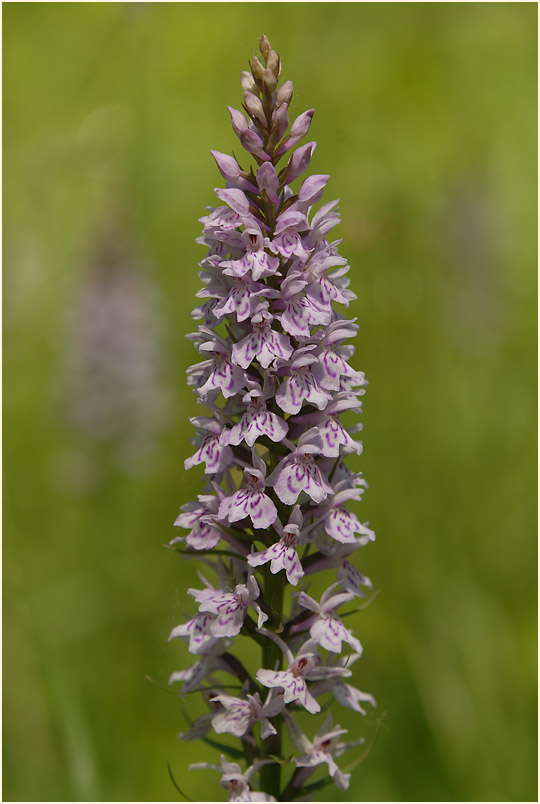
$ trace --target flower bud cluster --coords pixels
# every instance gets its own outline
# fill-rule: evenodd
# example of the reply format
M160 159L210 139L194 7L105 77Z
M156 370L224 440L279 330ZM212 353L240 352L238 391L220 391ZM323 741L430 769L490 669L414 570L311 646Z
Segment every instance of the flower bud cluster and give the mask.
M330 177L321 173L304 178L297 190L291 186L308 168L316 143L299 144L309 132L314 110L305 111L290 124L289 113L294 84L287 80L278 87L282 62L265 35L260 40L261 61L256 56L242 75L243 112L229 108L233 131L255 164L249 165L238 157L211 151L227 186L214 190L220 203L201 219L204 234L197 240L209 250L200 263L201 303L193 312L199 330L188 336L203 359L188 369L188 380L206 414L193 418L196 451L184 466L204 465L206 487L196 501L186 504L174 524L188 532L170 542L182 554L199 555L218 577L214 584L200 574L203 588L187 590L199 608L170 635L185 638L196 663L171 676L171 682L182 682L180 695L201 689L209 708L181 738L206 738L210 731L238 736L249 767L245 770L222 755L221 765L199 763L192 767L217 769L230 801L291 800L306 792L305 782L318 766L325 766L340 790L348 787L350 775L340 770L334 759L355 743L339 742L344 731L327 719L311 740L302 733L294 715L303 709L316 716L321 710L321 698L329 693L337 704L365 714L362 703L376 704L372 697L349 684L350 666L363 652L359 641L345 625L342 608L372 586L351 561L352 554L376 537L346 504L361 499L366 486L363 476L348 469L344 458L362 452L362 444L351 436L359 427L345 427L342 414L359 412L366 384L364 374L350 365L357 320L343 315L356 295L349 289L348 266L328 232L340 221L336 200L314 210ZM253 638L262 648L262 664L253 673L232 650L233 639L240 634ZM319 600L307 594L308 576L327 570L334 572L330 585ZM292 743L294 768L284 788L281 784L282 738L286 730ZM262 792L252 791L252 775L259 774Z

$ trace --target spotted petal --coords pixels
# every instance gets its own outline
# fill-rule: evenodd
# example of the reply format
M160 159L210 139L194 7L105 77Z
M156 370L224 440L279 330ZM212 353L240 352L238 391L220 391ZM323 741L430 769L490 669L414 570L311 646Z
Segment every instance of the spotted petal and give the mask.
M234 365L222 356L218 354L213 361L211 370L208 378L204 384L198 389L198 393L203 397L207 395L209 391L216 389L220 390L225 398L232 397L244 387L245 381L245 376L238 366Z
M295 547L285 545L282 540L268 548L260 552L250 554L247 558L248 562L251 566L259 566L271 561L270 571L275 575L283 568L286 572L287 579L292 585L296 586L298 582L304 575L304 571L296 551Z
M179 636L189 636L189 651L196 654L206 650L217 642L217 638L212 635L210 631L210 624L215 620L215 615L208 613L199 613L189 621L174 628L169 636L169 640Z
M215 547L219 542L222 536L221 531L203 517L199 519L191 531L186 538L186 544L197 550L209 550Z
M281 501L289 505L295 504L302 490L306 492L314 502L321 503L332 490L321 474L320 470L313 462L309 463L294 458L292 459L285 459L268 479L268 485L273 485L276 493Z
M265 686L270 687L282 688L284 692L284 703L290 703L296 701L300 703L310 712L314 714L320 711L321 707L309 691L305 679L300 675L295 675L290 671L273 671L265 669L259 669L256 675L257 679Z
M362 692L354 687L338 679L334 684L333 689L334 697L341 705L354 710L366 716L366 712L360 704L361 701L369 703L371 706L376 707L376 701L370 694Z
M212 720L212 726L217 733L230 733L238 737L244 736L251 727L255 721L252 708L249 702L241 699L226 695L219 695L213 700L219 700L225 711L220 712L215 715Z
M362 531L362 527L356 515L344 507L332 508L325 520L325 529L327 534L337 541L343 543L355 543L356 539L354 533Z
M365 597L365 593L362 588L363 585L370 589L372 588L372 583L370 579L365 576L355 567L345 560L337 572L337 579L340 583L343 589L350 592L359 597Z
M354 440L347 431L335 417L330 417L323 425L319 425L318 429L323 445L321 449L323 455L327 457L337 457L340 453L340 446L344 446L354 451L359 455L362 451L362 443Z
M231 429L229 439L230 444L238 445L243 439L251 447L259 437L265 435L275 442L281 442L287 433L288 429L288 424L280 417L264 408L261 408L253 412L249 412L245 413L239 423Z
M237 635L241 631L246 611L246 607L231 594L227 601L223 601L217 608L217 615L210 625L210 631L213 636L220 637L232 637Z
M282 333L277 332L269 327L260 328L255 326L251 333L233 346L233 361L243 369L247 369L251 362L256 358L262 367L266 369L277 358L288 359L293 351L289 338Z
M225 298L217 303L213 309L213 313L216 318L220 318L226 315L236 314L238 322L244 321L252 315L258 303L255 291L256 285L254 289L250 288L250 281L245 281L242 277L234 278L233 284Z
M342 649L342 641L348 642L356 651L360 653L362 649L360 643L344 625L338 617L325 615L316 619L310 630L311 637L317 640L323 649L336 653L340 653Z
M204 462L205 464L205 474L214 474L222 471L233 462L233 453L230 447L221 445L220 436L208 435L204 440L198 451L184 462L185 469L188 470L194 466Z
M319 385L315 374L310 370L303 368L300 372L294 373L282 383L276 393L276 401L282 410L290 414L294 414L298 413L304 402L314 405L320 410L324 409L330 399L330 395L323 389Z
M356 373L337 352L331 349L325 349L320 353L319 358L324 373L320 381L321 386L327 390L340 391L340 378L343 376L354 376Z
M219 514L219 518L226 518L232 523L243 519L248 516L251 518L253 525L256 529L262 529L270 527L275 521L277 517L277 510L272 500L261 491L251 491L246 488L242 488L232 496L224 499L220 505Z

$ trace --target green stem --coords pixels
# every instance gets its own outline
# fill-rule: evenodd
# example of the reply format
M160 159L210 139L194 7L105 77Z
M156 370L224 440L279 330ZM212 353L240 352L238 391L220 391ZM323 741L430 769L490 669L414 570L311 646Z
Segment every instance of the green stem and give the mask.
M296 768L288 784L283 792L283 796L282 801L292 801L292 797L294 792L295 792L294 783L296 779L300 773L302 769L300 768Z
M269 565L265 566L264 600L278 616L281 624L283 617L283 603L285 583L285 576L283 572L273 575L270 571ZM280 800L281 780L281 765L273 763L262 767L260 773L262 790ZM282 719L280 715L273 720L277 733L266 739L261 741L261 754L263 758L272 755L281 756L281 739ZM282 660L282 654L280 648L271 639L266 639L262 651L262 666L268 669L281 668Z

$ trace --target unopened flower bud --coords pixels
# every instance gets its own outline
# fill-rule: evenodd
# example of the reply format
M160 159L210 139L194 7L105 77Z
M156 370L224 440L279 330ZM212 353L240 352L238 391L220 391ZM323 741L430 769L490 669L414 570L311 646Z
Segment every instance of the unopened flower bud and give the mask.
M215 159L218 169L223 177L227 180L233 181L238 179L240 174L240 168L235 158L229 155L213 150L209 151Z
M311 142L297 149L293 154L289 162L286 183L289 184L301 175L306 170L310 163L313 152L316 146L316 142Z
M272 70L267 68L264 72L263 78L263 82L269 93L272 94L275 90L277 86L277 77Z
M269 161L270 157L264 152L261 138L254 131L247 129L239 134L240 141L243 147L250 153L258 157L264 161Z
M259 169L257 173L257 183L261 191L265 190L272 203L278 204L279 200L277 192L279 183L277 174L275 169L271 162L265 162Z
M256 95L258 95L260 91L258 87L253 78L252 74L248 71L243 71L241 78L241 85L244 92L250 92Z
M288 108L286 104L284 104L275 110L272 116L272 135L271 133L272 144L275 145L279 142L284 135L289 125Z
M276 99L276 106L280 107L283 103L289 105L292 99L293 95L293 81L288 80L278 89Z
M270 50L267 59L266 65L267 69L272 71L277 79L279 76L281 67L280 66L280 60L278 54L274 50Z
M310 109L303 113L298 117L295 120L291 128L291 139L301 139L306 135L310 127L315 109Z
M266 118L264 114L263 107L260 99L250 92L244 92L244 102L247 110L251 117L260 121L266 129L267 123Z
M264 73L264 67L255 55L250 63L251 72L254 78L258 83L262 82L263 77Z
M247 122L243 114L239 111L231 107L227 107L230 114L232 127L236 135L240 136L241 132L246 131L248 127Z
M277 153L282 154L294 147L305 137L309 130L315 109L308 109L308 111L301 114L294 122L291 127L291 132Z
M305 112L296 119L292 125L290 134L286 139L278 151L278 155L282 154L294 147L302 140L309 130L314 112L313 109Z
M259 47L263 56L267 61L270 51L271 53L271 46L267 36L264 34L260 39L259 43Z

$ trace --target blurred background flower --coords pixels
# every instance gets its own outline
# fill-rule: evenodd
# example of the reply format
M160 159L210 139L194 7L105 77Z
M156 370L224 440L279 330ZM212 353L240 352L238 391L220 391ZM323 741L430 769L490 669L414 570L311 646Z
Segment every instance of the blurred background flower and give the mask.
M68 313L64 338L64 376L60 381L61 397L59 401L67 419L71 422L76 450L66 454L60 465L67 486L80 489L86 481L103 482L107 480L106 470L110 461L118 468L128 472L144 472L155 446L155 437L163 423L167 405L167 392L163 381L165 348L160 338L161 325L156 304L158 294L144 265L134 253L126 232L113 220L107 223L107 229L97 235L90 258Z
M184 655L166 637L182 614L183 588L194 583L194 568L163 550L180 505L196 496L200 475L183 472L196 406L183 374L196 355L185 337L197 289L198 221L220 179L208 149L231 151L234 146L226 105L242 98L237 79L247 47L265 31L282 54L297 86L293 113L317 107L311 132L319 144L311 166L332 174L331 197L340 195L342 252L350 261L360 328L357 361L371 382L365 402L362 468L370 483L361 514L376 525L378 540L363 557L362 569L382 590L373 605L350 619L367 655L357 684L373 693L385 715L377 742L343 800L531 800L536 798L536 104L537 10L534 4L105 4L14 4L4 7L4 800L177 800L165 762L179 775L189 762L220 760L197 755L198 746L176 742L186 725L174 699L145 680L146 673L162 684ZM88 336L100 320L99 372L118 365L101 385L90 382ZM187 792L197 801L220 796L215 778L194 774ZM381 721L381 711L361 721L368 741ZM152 447L138 451L131 439L136 435ZM339 718L354 739L354 718Z

